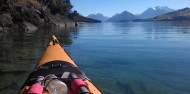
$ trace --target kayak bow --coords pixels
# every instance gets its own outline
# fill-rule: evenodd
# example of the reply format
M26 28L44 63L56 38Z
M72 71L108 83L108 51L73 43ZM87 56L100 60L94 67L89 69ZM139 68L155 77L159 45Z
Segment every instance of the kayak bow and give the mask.
M79 79L85 83L88 89L91 94L103 94L98 89L85 75L85 74L77 65L70 57L61 46L59 42L55 36L53 35L47 47L40 60L36 65L34 69L29 76L22 87L19 93L20 94L27 94L28 91L31 86L36 83L36 80L38 76L42 76L45 77L51 74L53 74L59 78L63 77L63 74L66 73L73 73L77 75ZM65 82L68 88L68 93L66 94L75 94L71 87L70 82ZM44 89L43 94L50 94L44 87ZM66 78L69 79L69 78L70 77ZM71 80L66 80L69 81ZM87 94L86 92L85 94Z

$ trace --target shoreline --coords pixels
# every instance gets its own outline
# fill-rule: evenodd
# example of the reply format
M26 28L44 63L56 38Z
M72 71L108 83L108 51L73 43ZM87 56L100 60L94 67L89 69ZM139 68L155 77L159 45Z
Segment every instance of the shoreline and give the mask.
M34 31L41 28L46 27L46 26L51 28L62 27L74 27L78 26L78 23L81 22L88 22L86 23L93 22L102 22L94 19L87 18L78 14L76 11L73 13L62 14L60 13L52 14L52 10L54 10L49 7L48 7L43 10L37 10L32 4L28 3L26 4L28 5L24 5L17 3L11 4L6 2L0 10L0 32L15 31ZM38 3L40 2L35 2Z

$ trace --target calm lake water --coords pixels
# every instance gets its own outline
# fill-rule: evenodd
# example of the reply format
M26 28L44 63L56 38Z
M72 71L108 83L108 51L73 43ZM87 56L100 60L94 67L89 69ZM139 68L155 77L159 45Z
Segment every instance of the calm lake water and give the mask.
M86 74L104 94L190 94L190 27L190 23L184 22L120 22L116 23L94 23L86 24L88 23L81 24L79 28L55 29L44 29L33 32L16 32L0 33L0 82L0 93L5 94L15 94L23 83L35 64L36 64L48 43L52 34L56 35L64 48L78 65L83 69Z

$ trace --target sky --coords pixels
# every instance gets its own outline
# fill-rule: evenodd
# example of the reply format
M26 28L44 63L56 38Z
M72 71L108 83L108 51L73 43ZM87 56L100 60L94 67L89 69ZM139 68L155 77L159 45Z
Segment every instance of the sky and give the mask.
M85 16L89 15L90 14L95 14L100 13L105 15L106 16L110 17L116 14L116 13L120 13L124 11L126 11L130 12L134 14L140 14L148 8L150 7L161 6L168 6L170 8L177 10L177 9L181 9L187 7L189 7L190 9L190 0L70 0L73 6L74 6L73 10L76 10L81 14Z

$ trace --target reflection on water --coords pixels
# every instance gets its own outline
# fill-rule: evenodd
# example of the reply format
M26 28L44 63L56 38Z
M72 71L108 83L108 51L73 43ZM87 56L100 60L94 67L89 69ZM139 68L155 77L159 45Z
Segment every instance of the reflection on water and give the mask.
M190 94L190 67L189 59L190 55L190 28L189 23L171 22L117 22L115 23L101 23L81 24L80 28L54 29L48 29L48 28L33 32L11 32L0 34L0 72L0 93L9 94L13 94L18 91L18 90L35 64L39 59L42 53L46 47L52 34L56 35L62 45L78 65L84 70L87 75L103 92L103 94Z
M14 32L0 33L2 34L0 38L0 65L1 63L0 70L0 93L9 94L16 94L25 80L28 75L32 69L32 68L39 59L41 55L48 43L50 39L53 34L57 36L59 39L62 45L71 45L72 43L72 39L77 38L78 31L74 28L61 28L57 29L44 29L32 32L26 32L22 31L18 32Z
M1 37L0 42L1 43L0 48L1 51L0 56L1 63L5 63L3 62L10 63L23 63L23 61L18 61L23 59L25 64L28 59L30 63L30 61L35 59L33 55L34 55L34 50L38 50L44 49L47 45L50 39L51 35L55 35L59 38L61 43L64 45L68 45L72 44L72 38L76 38L77 34L78 34L76 30L71 28L67 29L61 29L51 30L45 29L33 32L22 32L24 31L16 32L10 32L3 34L5 35ZM73 32L72 33L72 34L69 33Z

